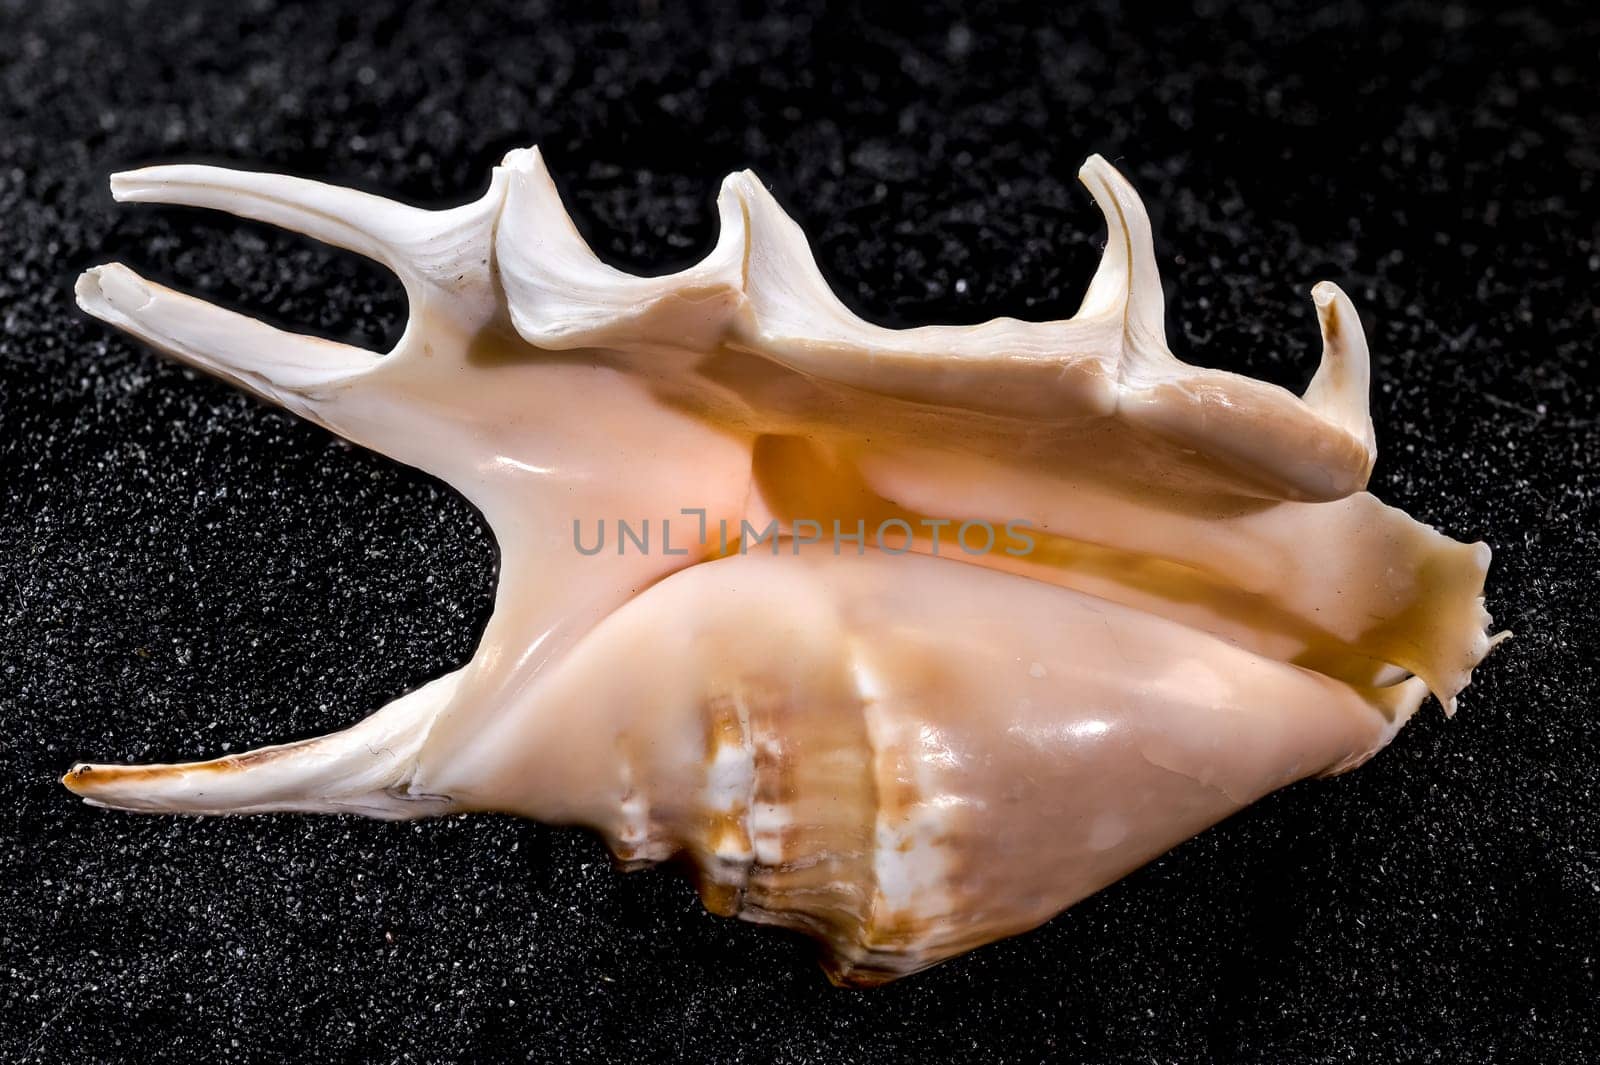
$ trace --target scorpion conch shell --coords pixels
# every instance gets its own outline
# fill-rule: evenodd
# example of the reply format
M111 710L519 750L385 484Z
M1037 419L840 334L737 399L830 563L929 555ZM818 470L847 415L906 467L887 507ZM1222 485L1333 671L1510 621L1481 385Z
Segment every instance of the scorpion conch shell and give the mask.
M402 280L412 308L406 333L387 355L289 333L161 287L116 264L89 269L76 286L84 310L175 356L457 488L487 516L502 555L497 606L473 660L337 734L181 766L76 765L64 783L92 803L130 810L193 813L320 811L403 818L465 810L504 811L599 830L624 865L684 857L710 910L802 930L821 940L827 972L840 984L878 984L1032 927L1275 788L1354 767L1388 743L1431 689L1448 710L1491 644L1482 593L1490 550L1450 540L1362 491L1374 460L1367 345L1351 301L1327 281L1312 289L1325 352L1305 394L1181 362L1168 350L1150 223L1133 187L1099 156L1080 173L1105 215L1109 243L1078 314L1068 321L889 330L860 321L828 290L801 231L752 173L729 175L718 198L722 235L703 262L673 276L638 278L599 262L576 230L536 149L510 152L479 201L436 213L301 179L197 166L161 166L113 176L117 200L205 206L286 227L382 261Z

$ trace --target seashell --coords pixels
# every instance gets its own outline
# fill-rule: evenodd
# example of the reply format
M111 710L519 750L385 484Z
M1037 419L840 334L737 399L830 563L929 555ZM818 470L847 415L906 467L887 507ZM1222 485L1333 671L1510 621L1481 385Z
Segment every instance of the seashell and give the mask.
M682 857L710 910L805 931L821 941L827 973L840 984L879 984L1032 927L1261 796L1300 778L1345 772L1386 746L1431 690L1448 712L1491 645L1482 594L1490 549L1454 541L1363 492L1375 456L1367 344L1351 301L1327 281L1312 290L1325 351L1305 394L1179 361L1168 348L1150 222L1132 186L1103 159L1091 156L1080 175L1104 213L1109 241L1077 316L1067 321L888 330L857 319L827 288L801 231L750 172L722 184L720 240L703 262L669 277L635 277L598 261L572 223L537 150L510 152L477 202L434 212L300 179L199 166L161 166L113 176L117 200L211 207L291 229L377 259L401 278L411 306L406 332L387 355L278 330L147 281L119 263L89 269L76 285L83 309L176 357L454 486L485 514L502 552L497 606L474 659L339 733L182 766L76 765L63 782L97 806L177 813L328 812L404 818L466 810L503 811L598 830L625 867Z

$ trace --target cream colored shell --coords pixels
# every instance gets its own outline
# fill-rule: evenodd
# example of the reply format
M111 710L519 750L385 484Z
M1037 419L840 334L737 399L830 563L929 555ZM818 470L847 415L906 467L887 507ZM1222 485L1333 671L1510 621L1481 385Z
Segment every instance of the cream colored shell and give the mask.
M624 864L686 856L710 909L813 933L836 981L880 983L1033 926L1262 795L1305 776L1345 771L1387 744L1431 688L1448 710L1491 644L1481 596L1489 549L1452 541L1362 491L1374 459L1367 346L1350 300L1326 281L1312 289L1325 353L1305 395L1179 361L1167 347L1149 221L1132 187L1098 156L1080 174L1107 218L1108 246L1078 314L1068 321L889 330L856 319L825 286L801 231L751 173L730 175L718 199L722 236L706 260L677 275L641 279L600 263L571 224L537 150L511 152L478 202L437 213L299 179L194 166L157 167L114 176L117 199L207 206L291 228L385 262L403 281L412 310L404 337L385 355L289 333L160 287L115 264L88 270L76 289L82 308L169 353L454 486L486 514L502 553L496 608L474 660L338 734L206 762L167 766L77 765L64 782L93 803L133 810L212 813L300 810L410 817L456 810L498 810L599 830ZM589 551L605 522L614 541Z

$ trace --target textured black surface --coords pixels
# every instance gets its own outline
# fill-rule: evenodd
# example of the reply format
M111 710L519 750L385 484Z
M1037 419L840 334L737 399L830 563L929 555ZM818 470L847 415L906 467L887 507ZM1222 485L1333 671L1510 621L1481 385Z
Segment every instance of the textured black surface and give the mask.
M1131 1061L1585 1061L1600 1055L1600 728L1596 722L1596 329L1597 27L1578 7L1481 14L1457 6L1153 9L1074 8L1046 25L1025 8L866 21L838 14L530 8L449 13L427 5L43 4L0 2L0 954L0 1060L271 1060L285 1054L435 1062L463 1056L833 1062L947 1057ZM154 160L231 160L443 203L474 197L504 149L541 143L582 229L615 264L662 271L710 247L718 178L752 166L805 225L844 300L885 324L1070 315L1103 239L1074 171L1090 150L1121 163L1151 204L1178 354L1299 387L1316 358L1309 284L1334 278L1361 307L1376 356L1377 494L1459 537L1493 544L1490 608L1519 634L1488 661L1451 722L1432 707L1360 773L1279 793L1037 931L871 994L830 989L800 940L705 915L687 886L663 873L617 876L593 839L494 816L409 824L285 817L210 821L131 817L81 807L55 780L74 757L179 758L325 732L466 659L490 603L494 547L470 508L445 488L173 366L76 313L68 292L79 268L113 258L272 319L377 346L397 335L404 309L397 283L374 268L295 237L201 213L111 205L106 173Z

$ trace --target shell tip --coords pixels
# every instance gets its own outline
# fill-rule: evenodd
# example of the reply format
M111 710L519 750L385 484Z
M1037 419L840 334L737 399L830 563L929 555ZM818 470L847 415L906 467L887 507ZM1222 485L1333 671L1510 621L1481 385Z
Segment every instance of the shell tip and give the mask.
M500 165L506 169L522 172L535 172L545 168L541 150L536 144L528 147L513 149L505 154Z
M113 200L117 202L138 202L146 198L140 194L141 189L148 189L151 183L153 171L160 168L143 168L131 170L115 172L109 176L109 187Z
M148 283L138 274L121 263L114 262L91 267L80 274L74 285L74 296L77 304L84 312L104 321L112 321L115 315L136 315L154 301L154 295Z
M82 794L74 780L87 772L91 771L91 767L86 763L73 763L73 765L60 779L60 783L75 794Z
M1109 170L1114 170L1110 163L1099 153L1091 153L1084 161L1079 170L1080 178L1087 174Z
M77 762L60 779L60 783L74 794L89 802L100 804L96 796L108 776L107 770L116 768L87 763Z

